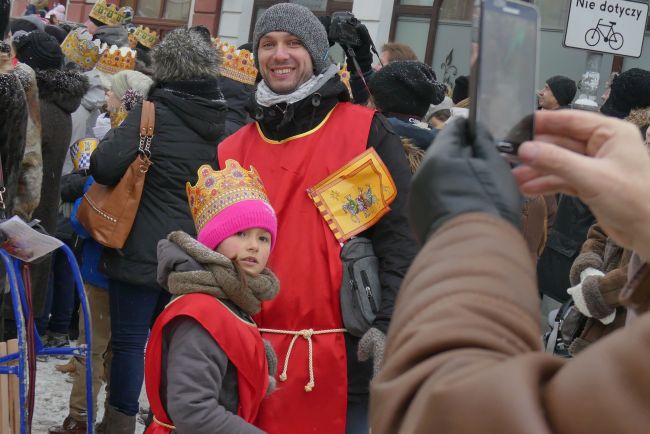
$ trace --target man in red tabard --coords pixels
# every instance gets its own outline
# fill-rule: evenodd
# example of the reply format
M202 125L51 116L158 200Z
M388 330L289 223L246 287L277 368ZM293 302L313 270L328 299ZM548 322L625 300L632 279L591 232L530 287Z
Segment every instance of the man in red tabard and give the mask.
M417 251L404 210L410 181L410 170L399 138L384 118L371 109L351 104L348 92L328 58L329 45L326 30L312 12L300 5L283 3L272 6L261 15L254 29L253 53L263 80L258 85L251 113L255 121L220 143L218 154L220 167L228 159L235 159L244 167L255 166L265 184L270 201L278 216L278 240L269 265L281 282L280 293L274 301L263 303L262 312L255 317L265 339L271 341L278 356L278 389L261 404L257 425L271 434L324 433L328 434L367 433L368 386L373 370L382 361L384 337L391 317L395 298L403 277ZM382 303L373 325L360 340L344 332L339 298L342 274L340 255L341 246L306 191L372 146L391 173L398 192L389 212L360 235L371 239L380 266L379 275L382 286Z

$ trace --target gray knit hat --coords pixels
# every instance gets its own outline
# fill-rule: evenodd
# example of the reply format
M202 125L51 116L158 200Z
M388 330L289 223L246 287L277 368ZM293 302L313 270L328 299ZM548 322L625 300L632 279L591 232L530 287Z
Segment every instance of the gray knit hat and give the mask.
M209 78L219 76L219 66L221 59L219 52L212 47L199 33L183 28L170 31L161 42L152 49L152 56L154 67L153 79L158 82L182 81Z
M315 72L319 74L331 64L328 56L329 44L326 30L324 26L310 10L301 5L289 3L281 3L269 7L260 17L255 26L253 40L253 49L256 65L259 70L258 55L259 40L266 34L275 31L292 33L301 40L311 57Z

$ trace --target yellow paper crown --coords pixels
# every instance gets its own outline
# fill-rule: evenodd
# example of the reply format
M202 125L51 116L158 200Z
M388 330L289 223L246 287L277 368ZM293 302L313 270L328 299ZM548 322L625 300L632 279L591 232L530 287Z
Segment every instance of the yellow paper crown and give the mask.
M69 33L61 45L62 53L71 61L82 67L85 70L91 70L98 62L100 50L99 41L92 41L92 36L88 32L80 28Z
M255 65L253 54L247 50L237 50L236 47L226 42L222 42L218 37L213 40L213 46L222 53L222 63L219 69L222 76L226 77L245 84L254 85L258 71Z
M123 47L119 48L113 44L109 49L105 43L102 47L102 54L96 66L96 69L105 73L112 75L122 70L135 70L136 52L128 47Z
M158 39L158 33L144 26L140 25L135 30L133 34L137 41L142 45L148 48L152 48L156 43Z
M89 15L89 17L99 21L104 24L113 26L122 24L123 21L126 15L123 10L124 8L118 10L114 4L107 5L105 0L97 0L92 9Z
M194 187L188 182L185 187L191 212L198 232L215 216L228 207L236 203L247 200L260 200L269 204L267 195L261 180L256 170L251 166L249 171L242 168L236 160L227 160L223 170L215 171L210 165L202 165L198 170L198 181Z

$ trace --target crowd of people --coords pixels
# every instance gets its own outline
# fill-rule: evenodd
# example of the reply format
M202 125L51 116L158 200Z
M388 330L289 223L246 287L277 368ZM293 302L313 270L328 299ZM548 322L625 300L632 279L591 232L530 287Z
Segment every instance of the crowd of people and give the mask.
M556 74L538 92L535 139L520 146L516 168L500 155L488 130L468 131L469 77L461 76L449 87L404 44L387 43L374 61L372 40L362 23L354 27L360 41L343 67L329 57L336 32L304 6L283 2L265 9L255 24L252 42L237 48L217 39L203 26L171 30L161 38L148 28L133 25L134 10L96 2L84 24L65 23L63 5L41 14L33 1L24 17L9 18L10 0L0 0L0 153L3 208L69 245L77 255L91 312L91 330L80 329L79 302L64 253L56 252L30 267L32 300L37 328L45 345L62 347L92 335L91 361L75 355L56 368L73 379L68 415L51 434L85 434L88 411L97 414L96 396L105 383L107 394L103 419L94 428L97 433L134 434L144 383L151 408L145 415L147 433L370 433L475 432L640 433L649 425L645 408L650 392L643 358L648 350L648 250L644 224L650 161L645 145L650 141L650 71L634 68L611 77L599 114L569 110L578 88L571 78ZM136 161L146 161L144 186L130 231L121 248L107 248L79 212L94 186L118 186ZM6 295L0 320L4 340L17 333ZM86 408L85 363L93 366L93 408ZM153 136L143 149L143 125L152 103L155 116Z

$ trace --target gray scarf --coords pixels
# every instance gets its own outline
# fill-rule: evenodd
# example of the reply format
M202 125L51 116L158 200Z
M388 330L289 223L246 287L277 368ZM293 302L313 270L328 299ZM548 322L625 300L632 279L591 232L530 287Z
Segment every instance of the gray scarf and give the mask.
M256 93L256 100L259 105L266 107L270 107L274 105L282 103L291 104L302 100L309 95L317 91L340 70L336 65L332 64L318 76L313 76L308 80L297 88L293 93L281 95L272 91L263 79L259 84Z
M231 260L225 256L209 249L186 233L181 231L176 231L169 234L167 239L200 265L197 269L189 271L176 271L172 270L167 279L167 286L171 294L178 295L200 292L212 295L218 298L230 300L251 316L261 311L261 302L271 300L276 296L279 290L279 282L277 278L269 269L265 269L257 276L247 276L247 288L242 288L240 278Z

